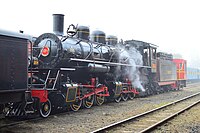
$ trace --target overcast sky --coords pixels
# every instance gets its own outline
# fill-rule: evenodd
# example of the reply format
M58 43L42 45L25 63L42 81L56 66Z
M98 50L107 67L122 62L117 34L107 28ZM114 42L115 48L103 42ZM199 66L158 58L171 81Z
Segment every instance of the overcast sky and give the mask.
M115 35L124 40L131 39L140 40L155 44L159 46L158 50L171 53L181 54L184 58L188 60L188 66L200 67L200 45L199 41L200 37L200 0L4 0L6 1L1 0L0 15L1 19L0 24L0 29L15 31L23 30L25 33L37 36L46 32L52 32L52 14L57 13L65 14L65 31L70 23L89 26L92 30L99 29L104 31L108 35Z

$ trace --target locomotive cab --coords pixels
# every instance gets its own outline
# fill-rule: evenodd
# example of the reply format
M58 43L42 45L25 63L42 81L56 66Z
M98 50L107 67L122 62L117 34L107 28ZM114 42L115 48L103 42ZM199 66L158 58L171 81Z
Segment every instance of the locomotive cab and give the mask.
M129 40L124 42L126 43L124 44L130 44L134 47L139 51L143 58L143 65L146 66L151 67L152 70L150 70L154 73L156 73L156 68L157 52L157 47L159 47L153 44L148 43L136 40Z
M148 45L144 47L143 51L143 55L144 65L146 66L150 66L151 68L152 73L156 73L156 62L157 56L156 52L157 46L152 44L148 44Z

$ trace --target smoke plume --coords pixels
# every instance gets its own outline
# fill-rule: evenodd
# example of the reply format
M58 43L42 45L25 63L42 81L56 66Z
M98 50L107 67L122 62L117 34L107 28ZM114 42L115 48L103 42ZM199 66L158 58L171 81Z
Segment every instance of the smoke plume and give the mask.
M142 90L140 91L145 91L141 83L140 77L139 74L140 76L139 68L136 66L142 66L143 64L142 56L139 51L138 51L133 47L128 47L130 48L121 47L120 45L119 50L120 48L119 61L122 63L124 63L132 65L131 67L123 67L122 72L123 73L119 73L123 75L123 77L127 77L127 75L130 81L131 79L132 85L134 88L138 88Z

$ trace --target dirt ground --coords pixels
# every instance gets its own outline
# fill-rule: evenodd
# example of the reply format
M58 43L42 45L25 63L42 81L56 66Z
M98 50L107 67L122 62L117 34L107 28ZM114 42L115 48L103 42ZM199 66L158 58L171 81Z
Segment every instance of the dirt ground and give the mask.
M136 98L132 100L128 100L127 102L114 103L114 102L110 103L106 103L100 106L95 106L90 109L82 109L77 112L71 112L71 111L64 113L50 116L48 118L32 122L28 122L21 124L0 129L0 132L7 133L59 133L84 133L93 131L99 128L126 118L152 109L182 98L191 94L198 92L200 89L200 84L195 86L186 88L180 91L173 91L157 95L155 95L143 98ZM166 124L160 127L156 131L152 131L156 133L175 132L173 133L186 132L196 133L200 132L200 113L199 106L194 108L179 116L174 119Z

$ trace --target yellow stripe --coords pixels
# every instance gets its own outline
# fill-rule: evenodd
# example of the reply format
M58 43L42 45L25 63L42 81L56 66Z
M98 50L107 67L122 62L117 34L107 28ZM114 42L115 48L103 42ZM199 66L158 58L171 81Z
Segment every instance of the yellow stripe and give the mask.
M108 41L112 40L116 41L117 39L118 38L113 39L115 38L111 39L109 39L107 38Z
M185 72L185 70L178 69L177 71L180 72Z
M85 31L79 30L81 31L78 30L77 32L85 33L89 34L91 32Z
M96 37L101 38L105 38L105 36L96 36L92 35L91 37Z
M183 79L179 79L181 78L177 79L178 80L187 80L185 78Z

